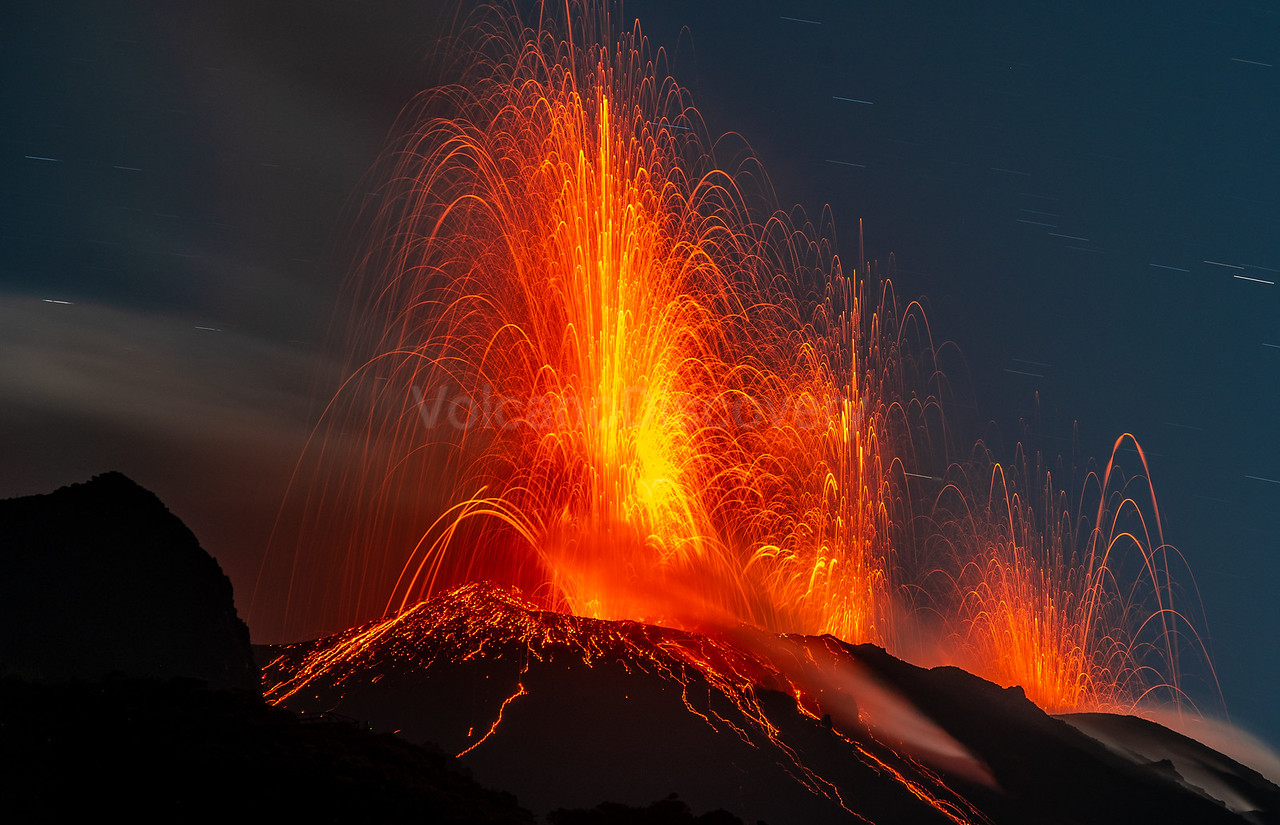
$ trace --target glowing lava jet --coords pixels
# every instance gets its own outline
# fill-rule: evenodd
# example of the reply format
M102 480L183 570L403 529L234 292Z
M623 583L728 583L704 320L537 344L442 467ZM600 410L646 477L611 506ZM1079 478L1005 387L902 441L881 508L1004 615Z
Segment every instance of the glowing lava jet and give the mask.
M405 116L413 128L388 159L391 169L369 223L376 242L361 260L346 304L354 309L355 369L327 415L320 462L346 449L347 471L322 473L308 511L311 535L347 534L328 567L343 571L336 598L299 587L294 607L322 601L328 621L348 624L376 609L398 609L459 582L486 578L518 586L545 607L601 618L627 618L685 626L729 622L884 642L892 614L880 401L864 387L863 316L857 287L828 248L778 214L757 222L749 202L770 200L764 176L718 170L704 145L699 116L636 29L613 46L599 44L612 25L605 13L574 10L569 24L546 19L526 30L514 16L489 15L469 31L482 45L465 82L426 94Z
M916 304L900 313L887 283L868 301L866 272L845 273L826 233L776 210L765 174L749 158L729 172L717 166L696 109L636 28L618 38L607 10L573 2L526 25L518 13L485 8L464 33L471 62L461 81L426 93L403 114L403 136L387 156L364 216L369 239L343 298L351 376L329 406L297 477L299 534L286 610L298 628L334 630L400 612L466 582L491 581L520 589L540 608L592 618L634 620L693 630L742 624L776 632L824 634L896 648L930 633L943 640L943 655L1003 684L1026 684L1034 699L1053 709L1130 705L1157 683L1177 687L1176 614L1163 541L1139 543L1140 578L1157 596L1147 615L1119 579L1117 540L1131 534L1103 521L1139 507L1099 505L1094 525L1082 530L1058 503L1047 473L1040 517L982 461L955 462L940 401L946 394L928 328ZM1161 663L1153 672L1141 656L1151 648ZM1164 633L1153 645L1140 641L1153 626Z
M1175 573L1191 578L1179 553L1166 542L1144 452L1128 433L1117 440L1105 468L1088 471L1079 504L1072 506L1043 467L1009 473L1000 464L975 462L970 469L976 476L948 487L935 517L940 519L936 538L949 543L956 575L950 580L952 640L959 663L999 684L1024 686L1029 698L1050 712L1090 709L1130 712L1143 705L1170 704L1180 709L1190 698L1182 686L1182 656L1203 663L1212 678L1211 656L1197 629L1204 619L1192 612L1197 600L1178 598ZM1116 458L1126 445L1136 453L1142 473L1126 479Z

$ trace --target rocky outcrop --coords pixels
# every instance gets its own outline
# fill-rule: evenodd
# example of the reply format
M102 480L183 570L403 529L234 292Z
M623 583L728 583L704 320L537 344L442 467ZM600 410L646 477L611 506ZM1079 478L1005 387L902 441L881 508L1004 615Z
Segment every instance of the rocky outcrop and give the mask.
M230 581L189 530L156 496L119 473L108 473L48 494L0 501L0 672L41 683L99 679L111 675L153 678L196 678L214 687L259 691L259 676L250 650L248 628L236 613Z

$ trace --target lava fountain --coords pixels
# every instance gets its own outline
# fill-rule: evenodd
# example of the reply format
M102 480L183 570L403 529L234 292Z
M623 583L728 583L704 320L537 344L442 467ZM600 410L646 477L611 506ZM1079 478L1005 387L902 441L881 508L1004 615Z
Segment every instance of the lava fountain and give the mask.
M476 57L463 82L426 94L405 113L406 137L388 157L387 182L369 213L370 247L360 260L347 297L356 361L317 435L318 483L309 495L304 534L347 537L328 565L343 571L336 598L301 585L291 597L304 613L322 602L328 621L349 624L374 610L393 611L459 582L486 578L517 586L545 607L581 615L685 625L724 621L882 641L890 614L883 446L858 354L863 323L855 278L846 278L829 246L779 213L757 220L755 202L771 203L767 180L749 160L732 173L717 168L686 92L662 72L663 53L652 54L637 27L614 45L607 12L570 8L566 20L541 19L535 28L489 9L469 30Z
M1145 453L1131 434L1119 437L1104 468L1087 470L1079 501L1070 503L1048 470L1020 455L1009 469L992 460L985 450L967 467L968 477L955 479L939 496L933 540L948 546L939 553L951 558L954 573L940 590L948 596L952 646L959 663L999 684L1022 686L1031 700L1052 713L1086 708L1126 713L1159 704L1179 707L1195 703L1182 687L1183 656L1194 659L1210 677L1213 672L1211 656L1197 629L1204 620L1194 612L1198 599L1184 596L1176 582L1191 575L1177 549L1166 543ZM1135 453L1142 471L1128 478L1117 460L1126 449Z
M743 624L775 632L821 634L900 649L904 637L920 638L918 600L940 616L948 658L1004 684L1025 684L1032 698L1053 709L1130 705L1161 685L1179 697L1177 628L1191 626L1172 607L1167 545L1118 525L1143 510L1130 499L1111 500L1109 463L1092 526L1076 522L1045 472L1012 487L993 460L955 460L943 409L947 390L924 315L916 303L900 311L887 280L872 292L866 262L846 273L834 251L833 231L777 209L767 177L747 151L732 169L721 168L696 108L636 27L618 37L608 10L575 1L528 22L517 12L485 7L464 30L462 81L424 93L406 109L361 218L365 243L341 304L348 379L326 410L291 487L295 506L279 531L305 537L292 554L285 635L339 629L397 613L457 585L484 580L518 588L541 609L600 619L629 619L685 629ZM1126 542L1136 545L1137 571L1120 564ZM1042 484L1038 510L1025 496Z

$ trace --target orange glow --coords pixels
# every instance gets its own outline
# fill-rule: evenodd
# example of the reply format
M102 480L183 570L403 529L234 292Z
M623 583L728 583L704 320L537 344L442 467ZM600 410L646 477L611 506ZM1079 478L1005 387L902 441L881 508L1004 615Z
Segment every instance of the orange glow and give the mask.
M1084 490L1096 498L1089 520L1075 515L1088 510L1085 501L1072 509L1054 489L1049 472L1040 470L1039 514L1027 483L1008 476L999 464L991 465L987 495L970 502L956 485L943 494L962 503L951 511L955 522L945 527L962 562L952 585L959 601L952 624L960 661L975 672L1003 685L1021 685L1031 700L1052 713L1086 709L1141 713L1144 703L1170 702L1179 706L1188 699L1180 683L1179 656L1185 646L1206 664L1210 659L1191 618L1174 605L1176 588L1169 569L1177 551L1165 543L1144 453L1131 435L1118 438L1104 471L1089 474ZM1136 453L1143 473L1127 481L1118 472L1117 453L1128 444Z
M1112 464L1102 476L1092 526L1062 501L1047 472L1016 485L991 461L956 462L943 410L945 380L920 305L900 311L888 282L869 287L870 266L843 269L829 232L776 209L767 178L750 157L729 170L718 165L697 111L638 31L617 37L608 15L583 1L530 23L489 8L468 31L475 53L463 81L426 93L403 113L404 136L387 155L363 214L368 241L343 297L350 376L328 407L294 481L295 504L278 531L304 537L290 559L286 636L406 615L425 599L469 582L492 581L517 588L541 609L600 619L628 619L691 630L734 625L876 643L897 651L941 639L948 659L1004 684L1024 684L1030 697L1050 710L1131 707L1155 690L1180 701L1178 635L1191 625L1173 607L1168 558L1156 515L1150 531L1121 526L1145 510L1128 498L1112 501ZM1026 497L1043 485L1037 510Z
M590 617L635 619L680 626L733 622L885 642L891 613L883 462L875 399L862 384L862 312L858 288L828 248L778 214L757 222L748 201L772 197L748 175L721 171L703 146L701 125L682 88L661 76L638 30L610 48L586 37L609 22L584 11L560 38L516 29L502 34L505 58L480 60L466 83L429 94L407 117L414 129L390 158L389 181L372 211L369 230L375 241L352 278L353 343L361 359L327 415L321 453L347 446L355 458L322 478L318 502L307 505L313 536L343 524L351 545L337 560L344 574L335 598L302 591L293 600L336 624L399 609L459 582L490 578L519 586L545 607Z

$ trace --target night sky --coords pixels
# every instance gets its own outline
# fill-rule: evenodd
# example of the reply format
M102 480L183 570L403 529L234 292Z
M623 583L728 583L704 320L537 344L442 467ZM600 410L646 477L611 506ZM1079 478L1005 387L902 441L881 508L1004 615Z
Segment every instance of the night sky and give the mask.
M977 428L1006 460L1024 434L1034 450L1106 458L1120 433L1133 432L1147 451L1168 539L1187 557L1204 603L1219 677L1233 721L1280 744L1280 710L1272 701L1280 674L1280 553L1273 515L1280 509L1280 291L1280 8L1227 3L1100 4L954 4L649 0L625 5L650 37L674 52L674 75L691 90L712 134L739 132L763 160L782 204L799 203L815 217L830 203L844 257L856 259L858 219L863 219L867 257L892 265L898 295L924 300L935 339L955 343L952 378L977 405ZM244 612L274 518L316 412L338 377L324 343L366 173L402 106L432 79L431 45L448 21L438 2L225 2L181 10L141 2L25 4L9 12L0 50L0 496L37 493L117 468L154 491L189 525L231 578Z

